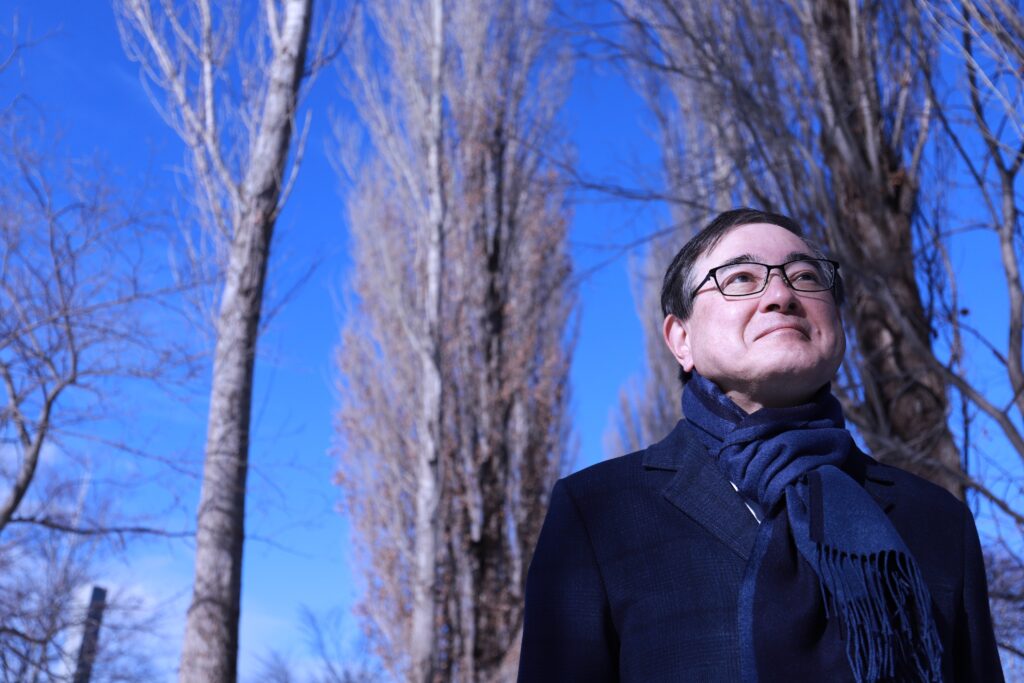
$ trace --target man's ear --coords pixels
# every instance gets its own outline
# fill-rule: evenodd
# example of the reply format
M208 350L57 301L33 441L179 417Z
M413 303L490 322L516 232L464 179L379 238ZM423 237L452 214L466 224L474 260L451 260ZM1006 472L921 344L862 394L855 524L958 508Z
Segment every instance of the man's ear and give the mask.
M690 345L690 337L686 324L675 315L669 314L665 319L663 325L663 338L670 351L684 371L691 372L694 366Z

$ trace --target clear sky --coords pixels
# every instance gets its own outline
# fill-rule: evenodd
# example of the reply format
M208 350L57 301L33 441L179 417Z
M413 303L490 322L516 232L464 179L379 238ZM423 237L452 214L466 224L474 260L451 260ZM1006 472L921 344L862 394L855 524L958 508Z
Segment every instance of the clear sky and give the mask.
M275 317L260 344L254 412L247 531L253 537L245 548L240 664L243 680L253 680L261 657L274 647L297 664L306 656L299 613L304 605L319 614L339 611L344 648L356 649L354 618L347 612L359 590L346 543L346 522L336 510L338 492L332 484L332 416L337 406L332 358L341 321L337 302L348 268L346 228L338 178L329 163L330 111L342 108L339 80L330 70L319 78L306 104L314 113L306 158L296 189L279 223L271 276L270 303L279 300L313 259L318 267ZM0 26L10 29L16 14L21 38L50 36L29 50L0 79L3 102L24 94L47 120L48 130L61 135L60 150L72 157L97 156L126 192L145 191L145 201L154 207L172 208L181 198L182 145L155 112L139 82L137 67L124 57L109 3L98 1L27 0L2 4ZM576 271L591 273L580 281L581 322L572 373L574 431L579 444L576 469L604 458L602 440L623 384L643 369L641 330L634 307L627 270L628 252L617 248L656 228L661 215L655 208L582 198L571 230ZM647 135L653 126L622 76L611 68L580 63L564 113L564 125L577 150L584 174L629 183L658 174L657 152ZM194 475L191 479L156 468L155 479L124 496L124 512L145 511L172 488L178 495L167 518L176 529L193 525L205 428L207 376L197 377L183 404L153 390L131 397L132 424L125 438L142 438L147 448L179 462ZM126 555L108 563L101 578L110 589L131 592L163 607L162 643L171 681L192 575L192 549L186 541L133 541ZM973 259L977 243L962 245L952 256L969 281L984 282L996 264L994 259ZM981 296L974 301L976 323L997 331L1005 326L1005 303ZM92 458L103 467L105 454L97 451ZM117 460L117 467L150 468Z
M359 590L349 563L345 520L336 511L338 492L331 482L332 415L337 406L332 357L341 320L337 303L348 267L346 227L338 179L329 162L331 112L344 108L338 78L327 70L316 83L306 103L314 115L306 158L295 190L280 221L271 271L270 302L278 301L313 258L318 268L278 313L261 339L256 378L247 533L255 537L247 543L244 564L240 663L243 680L252 680L261 658L273 647L297 664L306 656L299 614L304 605L319 614L338 611L349 651L356 647L355 619L347 612ZM133 193L145 191L144 204L170 210L186 196L179 173L183 157L182 145L157 114L140 84L137 67L124 57L109 3L40 0L3 4L0 25L10 30L17 15L19 37L46 39L31 48L0 79L4 101L24 95L45 118L48 132L61 136L57 149L71 157L97 157L118 185ZM643 370L641 338L627 274L627 252L617 247L653 229L652 209L580 198L572 231L575 268L590 273L579 282L582 318L572 372L574 429L579 446L575 469L603 459L602 439L624 381ZM593 176L629 181L637 170L655 177L658 159L645 133L642 105L616 71L580 64L564 111L564 124L577 148L580 167ZM183 404L153 390L131 395L131 423L122 436L143 441L148 449L179 462L194 474L191 479L160 470L121 502L124 513L145 510L172 487L178 494L166 519L174 529L193 525L205 428L207 377L203 374L188 389ZM132 593L162 607L164 661L174 667L192 575L192 548L188 542L135 540L124 557L110 562L100 578L109 589ZM112 456L98 452L90 456L101 470ZM120 455L116 467L151 468L126 462Z

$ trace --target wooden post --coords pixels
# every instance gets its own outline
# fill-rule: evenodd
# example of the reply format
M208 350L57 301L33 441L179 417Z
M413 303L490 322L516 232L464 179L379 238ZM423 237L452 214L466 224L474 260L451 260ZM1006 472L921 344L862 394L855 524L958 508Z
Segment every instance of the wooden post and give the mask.
M73 683L89 683L91 676L92 668L97 652L99 630L105 605L106 590L99 586L94 586L92 592L85 623L74 676Z

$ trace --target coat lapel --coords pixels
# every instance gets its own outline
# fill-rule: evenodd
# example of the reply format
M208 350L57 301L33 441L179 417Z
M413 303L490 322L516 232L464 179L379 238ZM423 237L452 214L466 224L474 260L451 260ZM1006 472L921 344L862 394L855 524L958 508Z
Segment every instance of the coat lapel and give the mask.
M855 446L854 452L844 465L842 469L868 492L879 507L889 516L897 501L895 481L889 473L889 468L880 464Z
M886 468L868 456L858 451L864 466L861 483L864 488L875 500L880 508L885 512L887 516L891 516L891 512L897 503L896 488L895 481L888 473Z
M643 461L645 467L653 469L675 470L676 474L661 493L666 499L745 560L749 558L759 526L754 518L728 480L717 468L698 439L688 433L690 427L681 419L668 437L645 450Z
M684 420L680 420L670 434L660 442L649 447L644 453L643 463L646 468L676 471L676 473L661 493L664 497L743 559L749 559L759 526L725 476L717 469L700 441L688 432L690 428ZM858 449L845 470L864 487L888 516L896 504L895 483L884 467Z

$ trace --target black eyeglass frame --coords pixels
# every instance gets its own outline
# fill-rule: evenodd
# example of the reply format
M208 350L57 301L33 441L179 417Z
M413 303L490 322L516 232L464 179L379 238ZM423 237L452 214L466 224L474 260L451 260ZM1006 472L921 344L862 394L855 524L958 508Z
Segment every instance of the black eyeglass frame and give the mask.
M838 271L840 267L840 263L831 259L810 257L801 257L776 265L772 265L751 261L745 261L724 264L710 269L705 277L691 293L691 299L697 295L709 279L714 282L717 290L724 296L732 298L743 298L757 295L763 292L767 287L773 269L778 269L783 282L793 291L804 292L817 292L834 290L838 279ZM768 269L762 285L758 290L742 294L726 294L717 279L717 270L725 268L729 268L743 264L763 266ZM831 282L828 287L820 289L801 289L793 285L786 274L785 267L792 263L802 261L813 261L831 264L833 268Z

